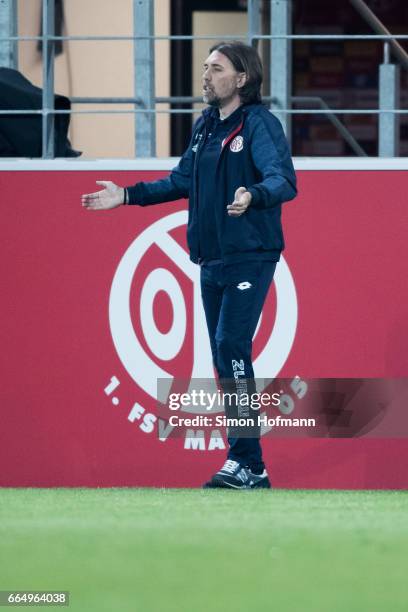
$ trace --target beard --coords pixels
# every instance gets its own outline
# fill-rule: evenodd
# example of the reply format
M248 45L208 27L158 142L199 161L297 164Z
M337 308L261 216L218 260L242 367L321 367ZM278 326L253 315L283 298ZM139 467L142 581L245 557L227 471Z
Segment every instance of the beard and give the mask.
M231 101L234 95L235 91L224 90L222 96L218 95L213 88L208 88L203 94L203 102L207 104L212 107L220 109Z
M203 96L203 102L213 107L219 108L220 107L221 99L212 91L207 91Z

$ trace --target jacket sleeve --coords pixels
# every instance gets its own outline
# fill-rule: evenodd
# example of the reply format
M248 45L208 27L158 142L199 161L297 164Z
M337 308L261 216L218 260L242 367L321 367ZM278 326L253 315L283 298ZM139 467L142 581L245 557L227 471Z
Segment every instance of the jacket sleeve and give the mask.
M129 200L128 203L132 205L136 204L142 206L166 202L189 197L190 183L191 176L193 169L193 154L192 149L194 136L197 131L197 122L193 132L193 136L187 149L181 158L178 164L167 177L155 181L147 182L139 182L132 186L127 187Z
M263 181L249 187L248 191L252 194L251 206L255 208L272 208L295 198L297 194L296 177L286 138L280 121L266 110L263 114L256 117L251 140L251 152L253 161Z

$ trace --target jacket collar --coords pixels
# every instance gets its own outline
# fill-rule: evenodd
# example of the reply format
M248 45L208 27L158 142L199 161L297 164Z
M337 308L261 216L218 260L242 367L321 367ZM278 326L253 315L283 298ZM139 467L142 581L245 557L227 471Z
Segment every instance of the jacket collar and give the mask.
M241 105L226 118L227 121L231 118L235 118L241 115L241 113L248 113L264 105L261 103L256 103L252 104L245 104ZM207 106L202 112L204 119L209 120L207 119L214 118L219 118L219 111L217 107Z
M211 120L218 120L220 117L218 108L209 106L211 107L204 108L203 113L204 118L206 121ZM223 120L223 122L231 122L231 123L240 117L243 111L243 105L238 106L230 115Z

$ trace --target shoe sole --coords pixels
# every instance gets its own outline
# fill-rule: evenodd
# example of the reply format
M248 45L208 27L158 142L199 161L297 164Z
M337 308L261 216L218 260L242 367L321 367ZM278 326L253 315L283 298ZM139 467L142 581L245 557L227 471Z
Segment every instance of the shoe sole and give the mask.
M222 480L213 480L208 482L203 485L202 489L213 488L218 488L238 490L250 490L263 488L268 489L272 488L270 483L269 478L265 478L260 481L252 486L236 486L232 484L226 482Z

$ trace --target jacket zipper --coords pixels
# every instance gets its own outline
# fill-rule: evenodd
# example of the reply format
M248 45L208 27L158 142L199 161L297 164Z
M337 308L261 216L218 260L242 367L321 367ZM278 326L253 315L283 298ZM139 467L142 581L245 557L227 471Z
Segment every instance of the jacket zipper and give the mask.
M197 178L198 174L198 167L199 155L206 139L208 130L207 127L207 122L204 118L204 129L201 133L203 136L199 140L196 152L194 170L195 194L195 200L194 205L197 221L198 230L197 237L198 246L197 251L198 260L200 260L200 233L198 193L198 182ZM244 123L244 119L242 119L240 123L222 142L220 154L217 161L217 168L222 154L222 153L226 145L242 130ZM215 214L217 236L220 240L220 230L218 216L219 215ZM221 242L220 242L220 247L222 250Z
M207 136L207 123L204 118L204 130L200 132L201 138L199 136L199 141L197 147L195 158L194 169L194 182L195 186L194 201L194 206L197 222L197 256L200 261L200 230L198 202L198 167L199 155Z

